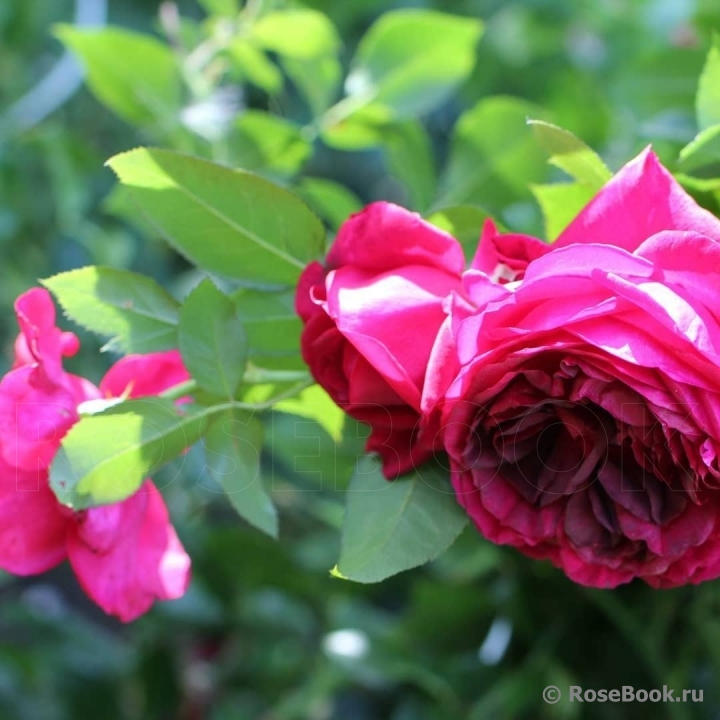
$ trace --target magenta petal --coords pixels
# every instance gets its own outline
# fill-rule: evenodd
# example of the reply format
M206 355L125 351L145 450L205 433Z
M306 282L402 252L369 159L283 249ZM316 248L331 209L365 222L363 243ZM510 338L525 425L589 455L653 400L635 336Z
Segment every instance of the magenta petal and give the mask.
M0 568L15 575L31 575L45 572L60 563L66 557L66 539L69 517L64 513L47 483L47 475L43 473L24 472L0 463Z
M76 353L79 348L79 341L74 334L61 331L55 324L56 318L55 306L48 291L42 288L33 288L17 298L14 306L21 334L15 344L16 356L15 367L39 364L50 381L57 384L61 384L64 373L62 369L62 355L70 356Z
M32 472L47 470L63 437L77 420L76 406L82 400L76 396L75 391L83 390L66 380L72 376L65 375L65 383L68 387L47 383L34 366L23 366L10 371L0 381L0 456L8 465Z
M720 241L720 222L709 212L701 208L660 163L656 155L648 148L621 169L598 193L565 230L555 242L553 247L562 247L576 243L600 243L616 245L632 252L650 236L665 230L691 230Z
M340 331L406 402L417 410L420 405L420 394L427 367L427 362L437 331L445 319L443 300L458 286L458 278L432 268L413 266L375 276L349 266L332 272L329 276L326 309Z
M101 381L100 389L105 396L114 397L119 397L126 393L132 398L156 395L173 386L189 380L190 376L184 365L179 351L175 350L170 351L126 356L112 366Z
M529 263L551 250L551 246L534 237L513 233L499 234L493 221L488 219L485 223L477 252L471 264L471 269L480 271L488 275L495 281L512 281L522 278Z
M353 215L343 224L327 257L328 267L333 268L349 265L369 271L381 272L412 265L430 266L458 275L464 270L465 262L462 248L456 239L427 222L418 214L388 202L377 202L369 205L361 211Z
M127 623L149 610L155 600L179 599L184 593L190 578L190 559L184 550L170 522L165 504L159 492L151 481L146 481L141 490L121 503L91 509L79 518L68 539L68 554L70 562L85 592L106 612Z

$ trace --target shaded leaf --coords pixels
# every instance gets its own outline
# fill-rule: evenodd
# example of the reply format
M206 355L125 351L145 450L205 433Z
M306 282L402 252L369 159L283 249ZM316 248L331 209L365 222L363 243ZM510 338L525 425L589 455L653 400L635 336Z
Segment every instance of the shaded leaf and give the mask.
M435 558L448 548L458 536L468 520L456 500L448 476L430 465L389 483L382 474L379 462L375 457L365 457L359 462L348 489L346 511L338 570L346 578L360 582L378 582L399 572L425 563Z
M512 202L530 197L528 183L541 182L548 176L548 168L544 153L538 146L526 122L528 117L542 115L542 110L533 104L511 97L498 96L482 100L460 117L453 132L449 161L442 179L439 206L475 204L485 207L492 211L499 211Z
M302 369L306 367L300 355L300 335L302 331L302 323L295 310L294 304L295 290L278 292L263 292L250 289L242 289L231 295L247 337L249 358L255 366L271 369Z
M228 499L240 516L257 528L274 538L278 535L277 511L263 484L260 469L260 457L263 441L263 426L259 421L244 413L229 410L214 420L203 440L206 453L206 466L204 472L221 485Z
M217 288L209 279L205 279L191 292L184 302L180 312L179 337L179 346L185 365L200 387L212 394L230 399L234 397L244 373L247 357L247 342L243 325L233 302Z
M333 181L322 178L308 177L302 177L295 188L298 193L319 216L335 231L348 219L350 215L362 210L362 201L352 192L342 185Z
M237 118L227 139L230 155L234 163L245 170L286 175L292 175L296 173L311 154L312 148L309 142L303 138L300 127L282 118L263 111L250 110L243 113Z

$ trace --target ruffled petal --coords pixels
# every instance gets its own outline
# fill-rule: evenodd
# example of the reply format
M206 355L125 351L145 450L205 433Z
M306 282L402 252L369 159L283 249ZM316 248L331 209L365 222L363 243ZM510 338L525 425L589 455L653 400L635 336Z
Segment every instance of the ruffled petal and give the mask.
M62 510L48 484L46 473L24 472L0 462L0 568L9 573L25 576L45 572L60 563L66 557L66 535L71 520L69 514Z
M89 509L78 521L68 536L68 554L70 562L84 590L104 611L117 617L124 622L132 621L149 610L155 600L179 599L184 593L190 580L190 560L170 523L166 506L159 492L151 481L146 481L141 490L121 503Z
M598 193L563 232L552 246L556 248L578 243L601 243L614 245L633 252L650 236L665 230L683 230L694 231L720 241L720 221L709 212L699 206L662 165L653 151L649 148L623 167Z
M178 349L169 351L152 353L140 355L129 355L121 359L110 368L100 383L100 391L107 397L120 397L127 393L132 398L156 395L173 386L189 380L190 375L184 365Z
M427 222L418 214L388 202L377 202L369 205L361 211L353 215L343 224L327 257L328 268L334 268L350 265L370 272L384 272L411 265L429 266L457 275L463 272L465 262L462 247L456 239Z

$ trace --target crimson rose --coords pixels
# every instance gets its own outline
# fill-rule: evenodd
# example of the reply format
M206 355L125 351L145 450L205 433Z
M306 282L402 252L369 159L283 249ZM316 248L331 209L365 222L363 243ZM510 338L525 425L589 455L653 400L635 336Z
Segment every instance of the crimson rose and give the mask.
M612 587L638 576L654 587L670 587L720 577L720 221L696 205L648 150L620 171L598 194L554 244L541 249L534 240L515 235L507 240L488 227L475 268L465 275L465 298L457 298L434 347L423 404L426 423L435 420L449 457L457 497L484 536L495 542L514 546L531 557L549 559L575 581L589 586Z
M316 380L345 411L372 426L366 449L380 453L386 477L393 477L432 455L432 443L418 431L419 412L427 363L437 330L446 318L443 302L453 290L459 291L464 264L463 250L457 240L422 220L418 215L390 203L376 202L352 217L341 228L323 266L315 261L306 268L297 288L296 307L305 325L302 337L302 354Z

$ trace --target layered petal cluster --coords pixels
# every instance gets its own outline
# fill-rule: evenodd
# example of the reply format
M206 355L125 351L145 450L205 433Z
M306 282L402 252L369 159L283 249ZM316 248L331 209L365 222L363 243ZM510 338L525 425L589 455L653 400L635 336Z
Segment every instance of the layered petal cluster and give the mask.
M372 426L366 449L381 454L385 474L391 478L432 456L433 438L425 438L419 426L422 393L428 360L436 334L446 316L443 303L453 291L460 292L465 261L461 245L454 238L422 220L419 216L393 204L378 202L367 207L344 223L323 265L316 262L306 268L300 280L296 298L296 308L305 325L302 337L302 354L316 380L346 412Z
M297 308L304 320L303 353L316 378L339 404L373 427L368 449L380 450L389 478L442 449L449 455L452 479L458 500L487 539L553 562L576 582L609 588L639 577L656 588L720 578L720 221L695 203L648 149L618 172L551 245L522 234L500 233L490 220L483 229L477 254L466 272L458 243L401 208L376 203L347 221L325 263L308 266L298 292Z
M105 611L127 622L146 612L156 600L174 599L183 595L190 577L190 562L171 524L161 495L149 479L132 497L112 505L75 512L59 504L48 483L49 467L64 435L79 420L78 407L86 401L110 397L153 395L189 377L177 351L126 357L114 365L97 388L85 379L66 372L62 366L63 357L73 355L79 348L78 338L55 327L55 309L48 292L34 288L18 298L15 308L21 332L15 344L15 364L0 382L0 568L15 575L31 575L44 572L68 559L83 589Z
M535 243L502 238L486 227L493 248L522 248L514 256L485 250L486 263L465 275L465 298L456 301L433 351L443 365L423 398L427 419L441 435L451 461L453 482L458 498L482 534L494 542L512 545L532 557L549 559L580 584L610 588L639 576L654 587L669 587L720 577L720 222L689 197L648 150L621 170L580 214L555 243L538 252Z

